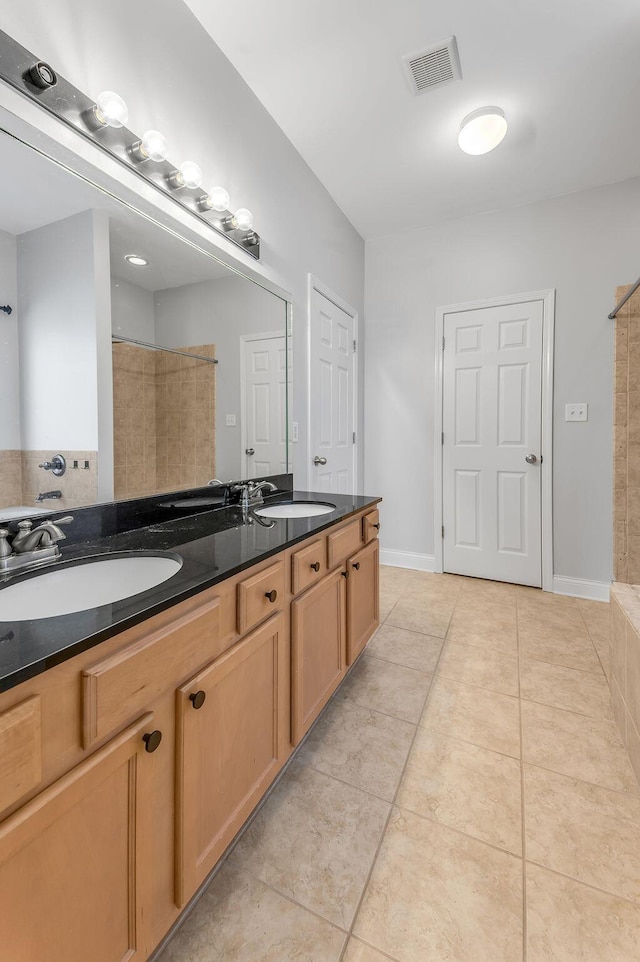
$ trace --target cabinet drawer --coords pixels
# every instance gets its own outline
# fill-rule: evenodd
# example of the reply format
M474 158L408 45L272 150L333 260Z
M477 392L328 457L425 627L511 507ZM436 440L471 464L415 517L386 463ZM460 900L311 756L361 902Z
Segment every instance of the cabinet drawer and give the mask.
M237 604L238 632L242 634L282 607L285 591L284 566L283 562L279 561L255 575L239 583L237 587Z
M163 692L187 677L218 654L218 643L220 632L220 613L219 600L217 596L201 606L157 631L135 642L83 671L83 744L87 747L138 714Z
M328 535L327 540L327 557L328 569L330 570L342 562L361 547L362 541L361 530L361 519L356 519L337 532Z
M363 518L363 540L365 544L369 543L373 539L378 536L380 525L379 512L377 509L366 514Z
M33 696L0 714L0 812L17 801L20 797L37 786L42 777L41 764L41 721L40 696Z
M313 542L292 555L292 594L297 594L320 579L325 572L325 547L324 538Z

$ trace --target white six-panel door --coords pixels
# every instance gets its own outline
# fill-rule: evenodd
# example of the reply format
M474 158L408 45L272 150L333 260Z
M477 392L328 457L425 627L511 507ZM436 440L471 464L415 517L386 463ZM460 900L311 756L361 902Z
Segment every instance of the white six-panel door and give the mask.
M242 403L245 414L243 420L243 478L260 478L287 472L286 419L287 370L291 371L291 363L287 369L286 356L286 339L284 335L265 334L245 337L243 341L244 395Z
M542 347L543 326L543 304L542 300L444 314L443 403L443 570L455 573L540 587L542 582L541 499Z
M354 319L317 290L311 289L310 384L311 490L349 494L354 492L354 403L353 362Z

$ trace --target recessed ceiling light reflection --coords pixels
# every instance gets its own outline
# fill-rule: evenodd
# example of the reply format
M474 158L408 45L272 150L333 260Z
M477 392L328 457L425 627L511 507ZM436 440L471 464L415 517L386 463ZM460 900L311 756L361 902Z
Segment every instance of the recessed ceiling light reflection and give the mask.
M135 254L127 254L124 258L128 263L134 266L138 267L142 267L147 266L149 262L143 257L139 255Z

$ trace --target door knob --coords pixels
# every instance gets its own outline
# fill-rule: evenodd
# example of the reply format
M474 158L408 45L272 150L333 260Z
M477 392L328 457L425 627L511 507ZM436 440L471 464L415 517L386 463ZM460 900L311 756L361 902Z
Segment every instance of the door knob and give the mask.
M313 460L313 464L317 466L320 465L326 465L327 461L326 457L323 457L315 456Z
M536 455L534 454L530 454L526 456L525 457L525 461L529 464L533 464L537 463L538 459Z
M254 448L249 448L245 449L245 455L251 456L255 454L255 452Z

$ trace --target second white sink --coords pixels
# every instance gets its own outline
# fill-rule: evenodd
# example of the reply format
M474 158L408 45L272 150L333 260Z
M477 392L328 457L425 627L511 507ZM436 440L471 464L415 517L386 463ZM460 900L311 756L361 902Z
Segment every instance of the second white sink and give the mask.
M12 583L0 589L0 622L27 621L84 611L131 597L165 582L180 570L183 562L177 557L142 555L121 557L105 556L81 564L57 568L49 568L36 576Z
M269 505L255 509L255 514L262 517L278 519L305 518L323 515L331 512L336 509L336 505L328 503L320 502L292 501Z

